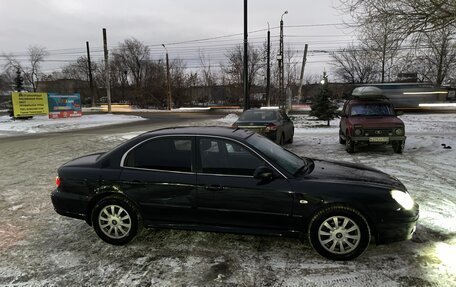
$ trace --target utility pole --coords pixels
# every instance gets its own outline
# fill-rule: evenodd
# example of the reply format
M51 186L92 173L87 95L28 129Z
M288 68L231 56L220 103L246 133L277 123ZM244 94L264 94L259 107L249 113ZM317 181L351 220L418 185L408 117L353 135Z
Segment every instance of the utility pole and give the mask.
M171 88L170 79L170 75L169 60L168 51L165 45L163 44L161 45L165 48L166 54L166 61L167 79L167 86L168 110L171 110L172 108Z
M248 16L247 9L248 9L247 0L244 0L244 51L243 72L243 82L244 104L244 110L246 110L250 108L250 104L248 90L248 39L247 22L248 18L246 17Z
M92 107L96 106L95 105L95 94L93 88L93 81L91 65L90 51L89 47L89 43L90 42L86 41L87 54L88 64L88 74L90 86L91 99Z
M266 79L267 77L266 84L266 98L267 106L270 106L270 31L269 22L268 22L267 41L267 62Z
M304 71L306 63L307 58L308 44L305 44L305 46L303 58L301 70L300 77L300 84L298 90L298 103L300 103L301 99L301 94L302 90L303 80Z
M283 16L289 12L287 11L286 11L282 14L280 22L280 36L279 55L277 56L279 67L279 75L280 73L279 80L279 93L280 97L279 102L279 107L281 108L285 108L284 86L284 66L283 62L284 54L283 56L284 51L283 46Z
M108 57L107 40L106 32L106 28L103 28L103 34L104 54L105 63L106 83L107 95L108 109L108 113L111 113L111 100L110 81L110 74Z

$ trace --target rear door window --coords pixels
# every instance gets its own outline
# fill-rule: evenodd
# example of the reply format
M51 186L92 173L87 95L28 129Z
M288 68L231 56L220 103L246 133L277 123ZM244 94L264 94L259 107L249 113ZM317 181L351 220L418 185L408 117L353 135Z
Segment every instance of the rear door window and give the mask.
M124 161L124 167L158 170L185 172L192 172L192 152L193 140L189 137L163 137L160 138L149 140L137 146L128 153Z

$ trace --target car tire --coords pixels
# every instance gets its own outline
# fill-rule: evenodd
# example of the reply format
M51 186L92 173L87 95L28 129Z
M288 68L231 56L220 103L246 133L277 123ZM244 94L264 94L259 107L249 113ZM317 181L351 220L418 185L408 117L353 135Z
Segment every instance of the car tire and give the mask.
M294 131L291 133L290 139L288 141L289 144L292 144L293 143Z
M132 240L138 232L141 220L139 214L133 204L123 198L115 196L111 196L101 199L95 206L92 213L92 221L93 227L98 236L105 242L115 245L122 245L126 244Z
M316 213L311 220L308 229L308 238L312 248L322 256L329 259L342 261L354 259L364 253L369 245L371 235L369 225L363 215L356 210L349 207L337 205L326 208Z
M339 130L339 143L344 145L346 142L346 141L347 140L343 139L341 130Z
M347 136L345 142L345 147L347 152L351 154L355 152L355 145L354 143L349 136Z
M281 147L282 146L284 145L284 137L285 137L284 133L282 133L279 138L278 143Z
M405 143L405 141L393 141L392 144L393 150L395 153L402 154L403 152L404 147Z

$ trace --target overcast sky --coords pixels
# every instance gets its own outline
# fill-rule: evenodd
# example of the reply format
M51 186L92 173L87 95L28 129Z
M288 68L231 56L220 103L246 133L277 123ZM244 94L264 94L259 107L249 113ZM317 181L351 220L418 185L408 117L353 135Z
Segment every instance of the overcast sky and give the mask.
M198 51L204 52L214 65L222 61L228 48L242 43L243 34L243 0L161 0L40 0L0 0L0 53L12 53L23 59L29 46L36 45L45 47L50 53L43 65L45 72L51 72L85 54L85 42L89 40L94 60L102 58L102 28L107 28L109 50L113 49L123 40L133 37L151 46L152 57L156 59L163 58L164 50L161 44L166 44L171 58L180 58L186 60L190 68L198 68ZM345 46L354 39L352 33L341 24L344 20L337 0L300 1L296 0L248 0L248 18L249 42L259 46L266 38L267 21L270 25L273 47L278 45L279 25L280 18L285 9L289 12L284 18L285 45L295 51L298 58L302 58L304 44L309 43L308 72L321 73L324 69L330 70L327 54L315 50L334 50ZM203 41L193 40L208 39Z

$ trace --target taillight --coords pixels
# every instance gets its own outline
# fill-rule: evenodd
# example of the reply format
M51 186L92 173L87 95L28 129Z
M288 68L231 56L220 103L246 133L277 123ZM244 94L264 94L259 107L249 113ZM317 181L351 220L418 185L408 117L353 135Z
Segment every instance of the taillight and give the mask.
M55 180L56 186L59 187L61 182L60 177L57 176Z
M269 124L267 125L265 130L266 132L277 131L277 125L270 123L272 124Z

